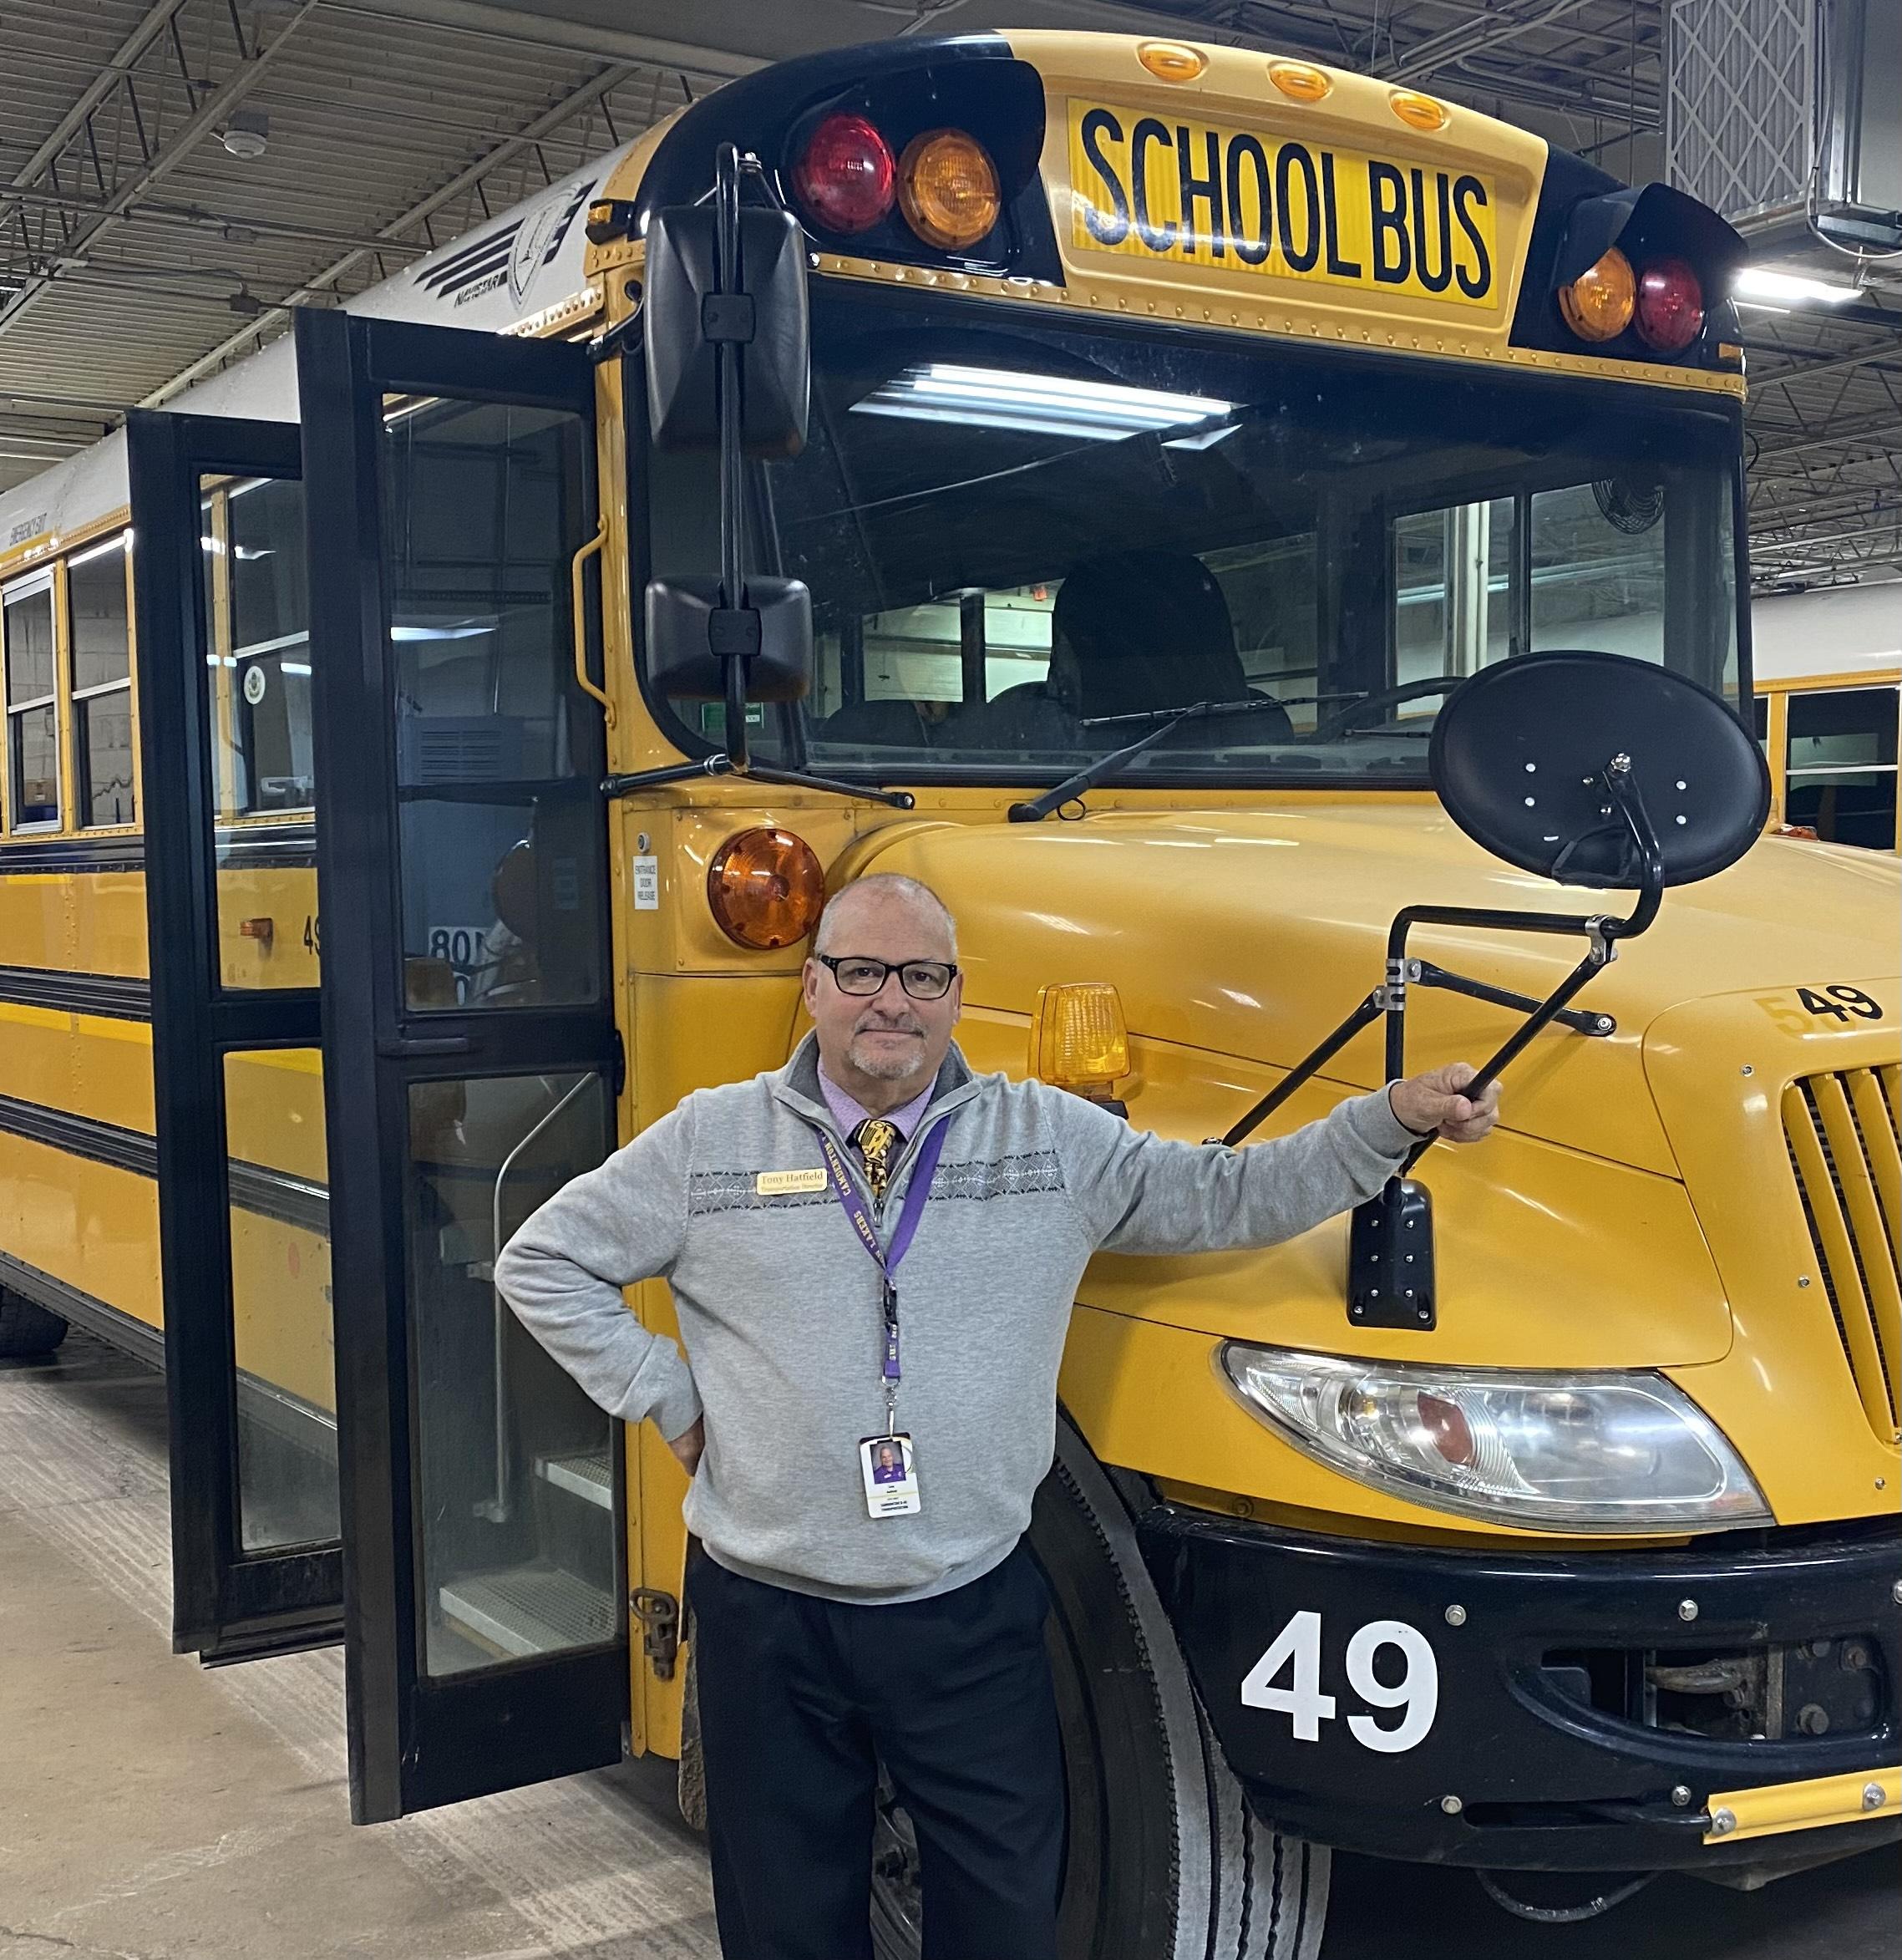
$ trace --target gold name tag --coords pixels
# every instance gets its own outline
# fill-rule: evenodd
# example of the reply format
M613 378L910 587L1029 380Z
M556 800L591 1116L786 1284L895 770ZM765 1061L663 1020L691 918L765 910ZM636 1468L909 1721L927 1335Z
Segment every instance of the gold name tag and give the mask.
M1076 100L1068 104L1073 243L1078 248L1493 308L1499 305L1495 183L1473 172L1382 158L1335 145Z
M827 1184L827 1173L822 1166L809 1169L760 1172L755 1178L756 1195L770 1196L813 1192L824 1190Z

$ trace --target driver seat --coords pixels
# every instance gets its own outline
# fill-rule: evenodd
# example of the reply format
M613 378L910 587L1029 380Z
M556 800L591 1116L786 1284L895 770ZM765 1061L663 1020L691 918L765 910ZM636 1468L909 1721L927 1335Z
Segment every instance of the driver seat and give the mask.
M1220 585L1199 558L1183 551L1151 549L1098 554L1073 566L1058 589L1052 615L1052 693L1060 671L1079 719L1176 709L1203 701L1245 700L1251 693L1235 645L1232 620ZM1252 720L1274 740L1292 736L1286 713L1265 709Z

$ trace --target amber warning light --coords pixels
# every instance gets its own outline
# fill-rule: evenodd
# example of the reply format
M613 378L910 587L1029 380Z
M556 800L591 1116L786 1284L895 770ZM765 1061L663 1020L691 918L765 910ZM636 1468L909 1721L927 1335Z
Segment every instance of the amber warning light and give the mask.
M1108 982L1051 983L1040 989L1033 1014L1029 1044L1032 1071L1041 1081L1093 1099L1108 1099L1117 1081L1130 1073L1129 1039L1118 988Z
M808 935L816 923L824 900L824 874L813 848L797 835L775 827L762 826L738 832L721 845L708 865L708 901L717 925L734 942L753 950L776 950L794 945Z

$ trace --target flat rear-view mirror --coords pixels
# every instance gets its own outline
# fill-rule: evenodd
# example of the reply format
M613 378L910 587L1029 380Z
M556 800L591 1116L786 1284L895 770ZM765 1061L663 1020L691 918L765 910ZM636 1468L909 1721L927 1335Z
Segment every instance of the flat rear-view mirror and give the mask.
M786 703L804 698L812 683L813 640L810 595L803 582L757 574L745 579L743 607L729 610L723 606L719 581L682 578L650 581L646 592L646 627L650 675L657 692L673 698L723 699L728 693L728 663L739 663L744 700L750 703Z
M730 279L721 278L717 206L710 202L659 211L647 223L643 312L649 414L652 440L660 449L713 449L719 444L718 349L725 343L737 348L741 446L749 458L796 455L805 442L809 391L809 334L805 260L797 221L780 210L749 206L737 211L738 264Z

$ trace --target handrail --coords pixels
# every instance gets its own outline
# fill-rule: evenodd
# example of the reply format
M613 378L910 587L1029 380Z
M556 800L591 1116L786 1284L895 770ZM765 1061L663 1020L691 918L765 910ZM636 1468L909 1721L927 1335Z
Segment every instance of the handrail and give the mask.
M582 568L587 561L601 553L608 538L605 520L592 537L578 548L571 558L571 572L574 671L577 686L586 694L601 705L607 729L616 727L616 706L609 694L593 682L587 671L587 638Z
M489 1272L494 1318L493 1337L495 1373L495 1490L493 1496L477 1508L490 1521L506 1522L510 1516L508 1483L508 1430L510 1407L506 1394L505 1353L508 1308L493 1275L501 1252L502 1191L516 1160L590 1084L598 1079L596 1071L585 1074L520 1140L499 1167L493 1191Z

